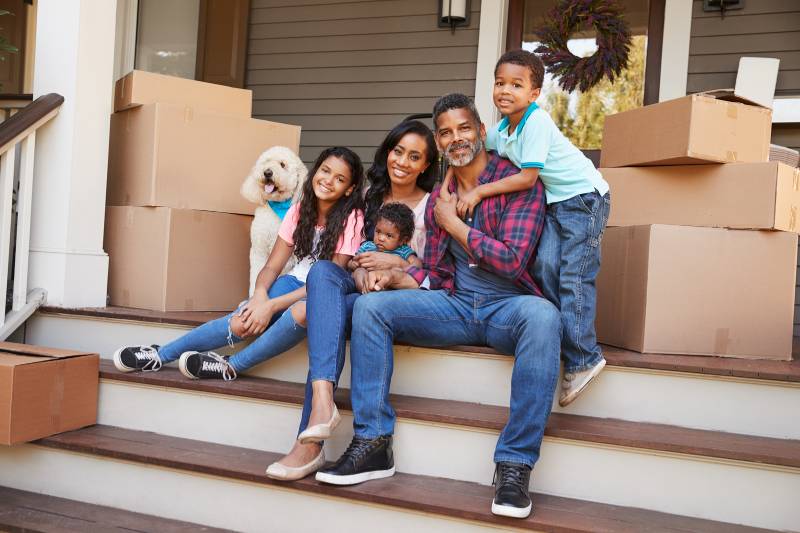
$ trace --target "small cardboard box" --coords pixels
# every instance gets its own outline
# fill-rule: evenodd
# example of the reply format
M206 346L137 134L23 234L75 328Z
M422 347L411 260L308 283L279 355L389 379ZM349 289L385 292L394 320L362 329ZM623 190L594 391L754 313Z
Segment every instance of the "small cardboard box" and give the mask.
M248 90L143 71L134 70L115 83L114 112L152 103L169 103L189 106L201 110L231 115L250 119L252 111L252 91Z
M775 162L749 163L677 166L608 168L599 169L612 189L613 202L608 226L630 226L652 224L662 224L749 229L769 229L800 232L800 222L797 218L800 211L800 169Z
M241 196L239 188L261 153L269 147L281 145L298 152L301 129L297 126L199 111L190 107L157 103L142 106L113 114L111 120L107 205L120 206L160 206L243 214L253 214L255 207Z
M710 355L757 359L791 360L798 236L794 233L660 225L611 228L606 230L602 245L602 266L597 281L597 309L596 330L599 342L647 353Z
M249 272L249 228L253 217L223 213L155 207L108 207L106 211L106 225L104 248L109 255L109 292L111 305L163 311L222 311L231 310L248 296Z
M771 110L766 108L741 102L724 100L700 93L627 111L606 117L603 136L600 167L701 164L719 162L764 162L768 160L771 131Z
M95 354L5 342L0 342L0 444L9 445L26 442L91 425L96 424L99 375L99 355Z

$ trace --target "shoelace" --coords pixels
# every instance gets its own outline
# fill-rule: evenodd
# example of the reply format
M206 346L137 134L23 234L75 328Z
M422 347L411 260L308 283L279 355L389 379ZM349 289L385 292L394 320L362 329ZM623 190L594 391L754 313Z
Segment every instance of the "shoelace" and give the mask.
M158 352L152 347L143 346L139 351L133 352L138 361L147 360L147 363L142 367L142 371L156 371L160 369L162 365Z
M235 369L223 358L215 354L207 354L217 359L214 361L202 361L202 371L207 371L221 374L224 380L227 381L236 379L237 375Z
M353 439L348 447L342 456L342 458L347 457L351 458L354 463L359 463L370 449L373 441L365 439Z
M525 489L526 488L525 471L522 467L518 468L500 465L497 470L493 482L496 485L513 485L513 486Z

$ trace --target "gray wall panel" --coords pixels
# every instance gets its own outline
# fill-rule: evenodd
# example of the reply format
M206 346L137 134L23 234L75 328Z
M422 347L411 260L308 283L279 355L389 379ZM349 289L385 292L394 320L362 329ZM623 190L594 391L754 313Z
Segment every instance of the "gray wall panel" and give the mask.
M410 114L429 112L438 97L451 91L474 95L480 1L472 0L471 25L453 32L436 24L437 1L431 0L252 0L251 9L246 85L254 94L253 117L300 125L303 129L301 137L301 158L310 164L322 148L335 144L350 146L369 164L377 146L388 130Z
M727 11L723 18L719 12L703 12L701 0L694 0L690 46L689 73L687 81L687 93L719 88L734 87L739 56L778 57L781 61L776 91L777 95L800 95L800 0L771 0L745 1L743 9Z

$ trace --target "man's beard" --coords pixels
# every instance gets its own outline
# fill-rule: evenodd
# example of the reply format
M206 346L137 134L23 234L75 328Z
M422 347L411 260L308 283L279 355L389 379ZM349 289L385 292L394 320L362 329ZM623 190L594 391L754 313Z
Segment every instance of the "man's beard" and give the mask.
M445 156L450 166L457 167L462 167L470 164L481 150L483 149L483 142L481 138L478 138L473 144L468 141L459 141L451 143L446 150ZM467 150L463 155L457 156L453 155L453 150L467 148Z

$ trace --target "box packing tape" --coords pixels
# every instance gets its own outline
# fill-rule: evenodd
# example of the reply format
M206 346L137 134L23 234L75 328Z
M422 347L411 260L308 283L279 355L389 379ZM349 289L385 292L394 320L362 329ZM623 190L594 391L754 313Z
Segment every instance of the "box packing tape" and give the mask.
M56 380L50 395L50 406L51 420L53 427L60 430L61 426L61 413L64 396L64 372L58 372L56 376ZM63 367L64 363L62 360L57 363Z
M734 119L734 120L738 118L738 108L739 104L731 103L727 103L727 107L726 112L728 118Z

